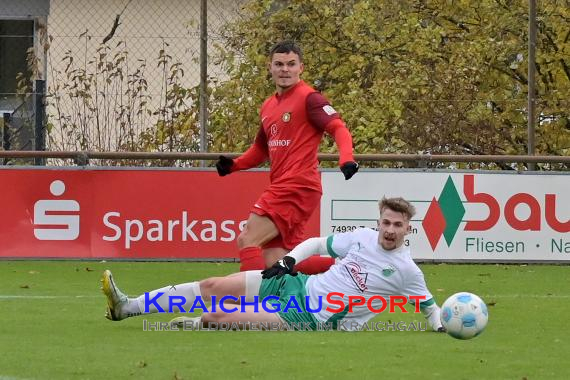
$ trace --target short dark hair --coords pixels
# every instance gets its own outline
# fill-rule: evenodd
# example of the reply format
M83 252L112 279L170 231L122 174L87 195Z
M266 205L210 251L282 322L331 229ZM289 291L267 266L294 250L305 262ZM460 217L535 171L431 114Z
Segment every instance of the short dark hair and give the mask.
M288 53L292 52L299 56L299 61L303 63L303 58L302 51L299 45L297 45L294 41L290 40L285 40L277 43L272 47L270 51L269 58L272 59L275 53Z
M400 197L394 198L389 198L383 197L379 203L380 213L382 213L384 209L388 208L389 209L396 212L399 212L406 216L409 221L415 214L415 207L408 201Z

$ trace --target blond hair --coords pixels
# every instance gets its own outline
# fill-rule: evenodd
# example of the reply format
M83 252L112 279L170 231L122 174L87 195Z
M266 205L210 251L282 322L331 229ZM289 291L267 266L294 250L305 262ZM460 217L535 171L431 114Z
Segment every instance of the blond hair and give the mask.
M387 208L393 211L401 213L406 216L409 221L415 215L416 211L414 206L408 201L401 197L388 198L384 197L379 201L380 214Z

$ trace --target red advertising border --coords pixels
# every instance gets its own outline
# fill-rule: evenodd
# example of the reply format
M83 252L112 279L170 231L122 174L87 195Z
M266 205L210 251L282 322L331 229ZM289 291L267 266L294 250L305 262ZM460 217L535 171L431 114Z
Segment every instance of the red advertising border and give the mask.
M237 259L236 239L251 207L269 182L268 171L241 172L222 178L212 170L74 169L11 169L0 169L0 195L2 202L0 224L0 258L109 259L135 260L208 259ZM319 235L319 210L315 210L307 228L307 237Z

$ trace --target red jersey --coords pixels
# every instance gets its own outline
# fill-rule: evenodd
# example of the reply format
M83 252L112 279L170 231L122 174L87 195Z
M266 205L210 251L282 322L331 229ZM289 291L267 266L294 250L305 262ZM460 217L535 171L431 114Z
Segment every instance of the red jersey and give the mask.
M341 155L340 164L354 160L352 154L352 141L349 133L339 115L322 95L304 82L301 81L281 95L275 94L267 99L262 105L260 114L261 126L254 143L243 155L234 160L232 171L247 169L254 167L269 159L271 164L270 177L271 185L285 185L293 187L303 187L321 191L321 182L317 169L318 165L317 154L319 145L325 131L334 136Z

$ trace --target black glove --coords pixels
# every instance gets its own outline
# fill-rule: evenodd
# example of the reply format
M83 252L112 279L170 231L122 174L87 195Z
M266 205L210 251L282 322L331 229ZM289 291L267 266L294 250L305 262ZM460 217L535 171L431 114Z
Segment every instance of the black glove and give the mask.
M345 177L345 180L348 180L358 171L359 167L358 163L351 161L343 164L340 168Z
M227 175L231 173L231 169L233 165L233 159L220 155L218 160L216 164L216 168L218 172L219 176L223 176Z
M279 278L286 274L293 276L297 276L297 272L294 269L295 262L296 262L294 258L290 256L284 256L282 259L278 261L271 267L262 271L262 279L268 279L276 276Z

